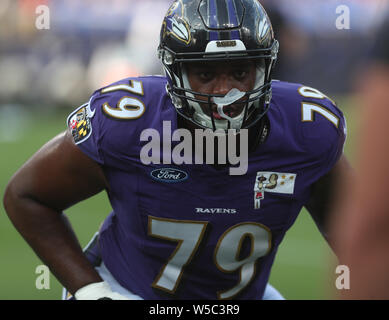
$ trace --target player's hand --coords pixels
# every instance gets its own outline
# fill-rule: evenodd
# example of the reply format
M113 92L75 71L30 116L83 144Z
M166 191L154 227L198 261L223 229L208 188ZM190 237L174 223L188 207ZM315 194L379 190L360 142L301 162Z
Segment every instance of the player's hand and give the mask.
M111 288L107 282L103 281L104 282L93 283L83 287L78 290L74 295L77 300L130 300L130 299L118 293L112 291Z

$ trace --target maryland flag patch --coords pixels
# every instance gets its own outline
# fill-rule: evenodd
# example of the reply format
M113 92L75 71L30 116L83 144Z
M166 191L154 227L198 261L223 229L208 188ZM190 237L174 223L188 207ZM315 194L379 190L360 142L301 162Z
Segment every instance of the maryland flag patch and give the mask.
M69 117L68 116L67 125L73 136L75 143L78 144L88 139L91 134L92 130L91 123L91 119L93 116L90 111L89 104L86 104L75 110Z

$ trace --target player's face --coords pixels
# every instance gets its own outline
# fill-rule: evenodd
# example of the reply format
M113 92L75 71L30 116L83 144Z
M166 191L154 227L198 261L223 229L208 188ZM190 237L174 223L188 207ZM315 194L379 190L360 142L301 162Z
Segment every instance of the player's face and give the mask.
M235 88L243 92L247 92L253 90L256 78L256 67L254 61L233 61L229 62L201 62L188 64L186 68L190 85L191 85L192 90L203 94L220 95L226 95L231 89ZM230 117L233 118L241 114L245 106L245 103L238 103L247 99L244 97L235 103L223 108L224 113ZM200 104L203 112L209 116L213 115L214 119L219 120L223 119L217 111L217 106L213 103L210 111L208 103L203 104ZM196 96L197 99L208 102L207 97L201 96Z

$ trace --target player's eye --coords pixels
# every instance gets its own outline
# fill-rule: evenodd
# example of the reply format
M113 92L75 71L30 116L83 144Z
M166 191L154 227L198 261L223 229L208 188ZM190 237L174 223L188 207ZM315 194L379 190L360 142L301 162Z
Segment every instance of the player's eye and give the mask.
M235 70L233 74L235 79L239 80L243 80L248 75L248 71L246 70Z
M198 71L198 76L201 81L207 82L212 80L214 76L215 75L211 72L207 71L200 71L199 73Z

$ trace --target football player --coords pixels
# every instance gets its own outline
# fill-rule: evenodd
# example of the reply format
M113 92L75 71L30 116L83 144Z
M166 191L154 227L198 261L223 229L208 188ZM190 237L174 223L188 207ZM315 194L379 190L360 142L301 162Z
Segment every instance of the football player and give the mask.
M259 299L263 297L277 249L287 230L291 227L304 205L327 238L326 219L337 177L350 169L342 153L345 136L345 120L333 101L318 90L299 84L273 81L271 76L279 48L269 18L257 0L176 0L163 20L158 53L167 76L151 76L124 79L94 92L88 103L73 112L68 119L69 130L50 141L29 160L14 176L7 187L4 202L8 215L21 234L69 292L78 299L120 298L147 299ZM248 132L248 165L245 174L231 175L229 162L211 164L173 163L170 149L155 157L156 161L146 164L140 153L149 142L144 136L145 129L150 129L160 137L164 136L166 123L171 130L184 129L193 135L195 130L212 130L222 136L233 130L238 137ZM108 193L113 211L105 220L91 249L85 256L62 211L71 206L104 190ZM169 142L172 148L180 143L180 138ZM167 142L163 139L156 146Z

